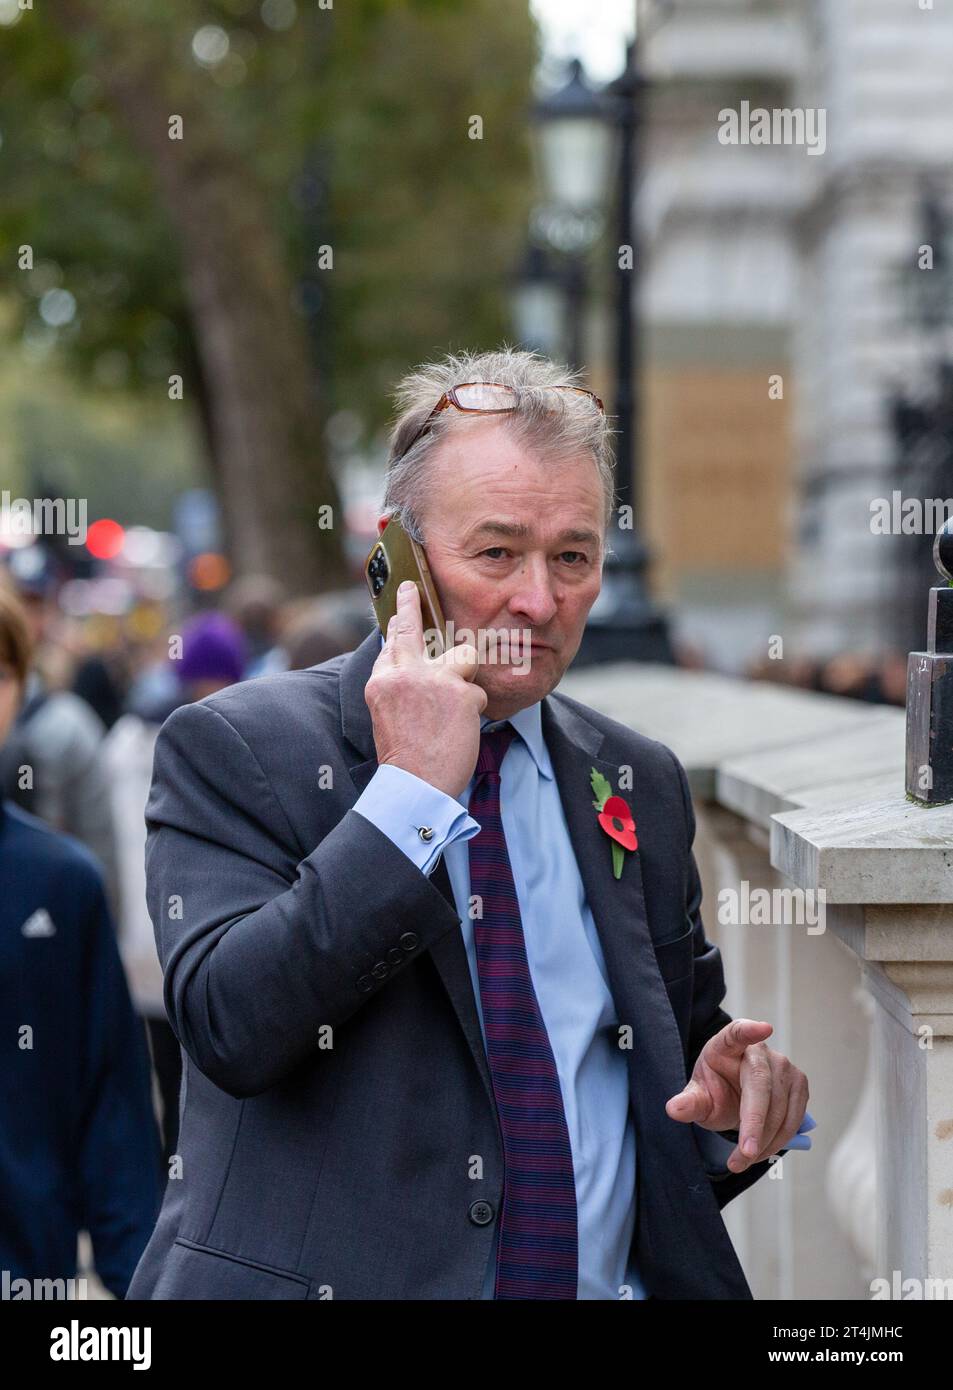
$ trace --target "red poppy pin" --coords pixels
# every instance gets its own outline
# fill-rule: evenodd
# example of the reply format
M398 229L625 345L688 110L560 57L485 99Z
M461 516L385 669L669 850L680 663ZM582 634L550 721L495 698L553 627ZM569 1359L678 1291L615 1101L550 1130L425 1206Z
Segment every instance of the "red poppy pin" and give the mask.
M595 797L593 804L599 812L599 823L612 840L613 873L616 880L621 876L625 849L635 850L638 846L635 830L635 822L629 807L624 799L613 794L609 781L593 767L590 780Z

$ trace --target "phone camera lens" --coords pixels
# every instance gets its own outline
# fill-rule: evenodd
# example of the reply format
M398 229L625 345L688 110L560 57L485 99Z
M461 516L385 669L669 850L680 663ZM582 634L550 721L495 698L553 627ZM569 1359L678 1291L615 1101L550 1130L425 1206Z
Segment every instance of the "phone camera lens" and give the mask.
M368 575L373 598L379 596L386 584L389 572L385 555L383 549L378 547L368 566Z

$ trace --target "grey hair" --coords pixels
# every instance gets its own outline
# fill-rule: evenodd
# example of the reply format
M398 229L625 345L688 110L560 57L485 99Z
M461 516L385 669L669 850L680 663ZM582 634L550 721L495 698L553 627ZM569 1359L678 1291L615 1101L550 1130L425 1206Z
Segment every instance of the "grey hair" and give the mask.
M588 452L596 463L604 494L604 530L607 535L615 508L615 475L609 421L588 397L567 393L544 392L540 388L556 385L586 386L581 373L534 352L515 349L505 345L494 352L449 354L440 360L421 365L400 380L394 391L396 414L390 435L383 504L384 513L395 518L419 544L424 541L419 524L423 506L433 493L434 480L427 462L449 432L466 429L471 421L481 419L450 408L440 412L409 451L407 445L426 420L442 394L452 386L472 381L501 383L519 389L517 409L497 417L519 442L543 456L564 460Z

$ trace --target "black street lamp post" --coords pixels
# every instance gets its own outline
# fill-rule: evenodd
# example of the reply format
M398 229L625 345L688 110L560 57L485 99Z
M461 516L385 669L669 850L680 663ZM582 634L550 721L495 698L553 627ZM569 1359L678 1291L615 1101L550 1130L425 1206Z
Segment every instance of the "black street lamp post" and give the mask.
M599 226L592 214L611 184L611 157L617 160L617 268L615 272L615 335L616 497L620 523L615 529L605 564L602 591L591 613L575 663L580 666L618 661L675 662L667 622L648 595L646 579L647 553L636 524L639 407L637 337L633 320L638 301L636 291L640 260L633 209L637 147L646 82L638 70L636 41L628 46L626 67L620 77L601 92L594 92L583 80L581 63L573 61L569 81L560 91L537 103L534 114L538 132L538 157L545 188L552 203L575 214L582 225Z
M948 336L953 325L953 233L947 211L936 189L929 182L924 186L920 206L922 244L931 248L932 262L930 269L916 269L909 284L908 303L926 345L927 386L915 394L901 389L892 393L891 414L900 476L905 485L905 497L946 500L953 491L953 357ZM902 651L922 648L924 628L922 596L934 578L934 556L921 535L900 535L893 538L896 555L896 610L893 639Z

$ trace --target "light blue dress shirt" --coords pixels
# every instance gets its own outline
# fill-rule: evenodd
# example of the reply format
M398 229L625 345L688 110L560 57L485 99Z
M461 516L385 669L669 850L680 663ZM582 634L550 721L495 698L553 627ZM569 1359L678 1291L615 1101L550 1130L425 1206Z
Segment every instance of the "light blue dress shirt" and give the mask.
M578 1300L647 1297L634 1263L628 1260L635 1218L636 1138L630 1107L628 1071L624 1051L618 1046L618 1020L596 927L588 906L541 725L540 701L499 722L481 716L481 727L508 721L517 731L501 767L501 816L520 909L529 967L558 1072L572 1152L577 1208ZM485 1041L473 922L469 908L470 886L467 842L481 827L467 812L475 776L457 800L405 770L385 764L378 768L354 806L429 876L443 853L461 923L476 1004ZM734 1145L717 1134L695 1127L710 1172L722 1172ZM494 1298L495 1239L482 1297ZM432 827L433 839L422 842L417 831L422 826Z

